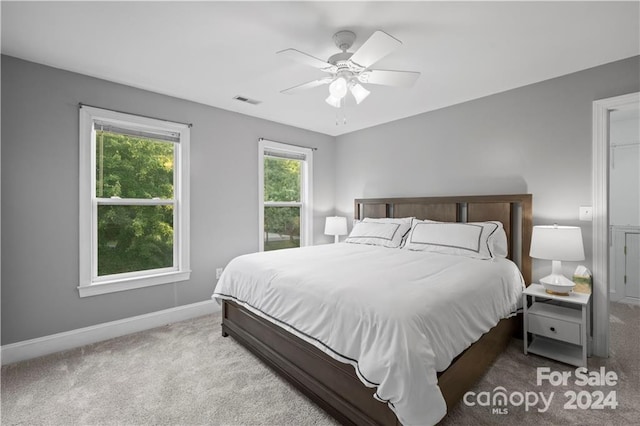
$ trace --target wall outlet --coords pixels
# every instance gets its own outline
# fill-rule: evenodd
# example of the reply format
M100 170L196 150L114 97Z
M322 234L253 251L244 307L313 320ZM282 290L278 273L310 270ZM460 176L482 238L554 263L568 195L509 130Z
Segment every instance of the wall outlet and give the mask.
M221 276L223 272L223 268L221 267L217 268L216 269L216 280L220 279Z
M584 221L591 221L593 220L592 207L590 206L580 206L579 211L579 220Z

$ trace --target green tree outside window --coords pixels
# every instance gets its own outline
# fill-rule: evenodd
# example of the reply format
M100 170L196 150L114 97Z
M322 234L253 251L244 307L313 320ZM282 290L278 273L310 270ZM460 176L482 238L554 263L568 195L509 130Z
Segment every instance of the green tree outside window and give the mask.
M286 248L300 247L300 206L268 206L268 202L301 202L302 161L298 160L264 156L264 200L265 204L264 213L264 251Z
M97 229L98 239L98 276L169 267L173 266L173 204L169 205L99 205ZM174 196L174 147L173 143L103 131L96 131L96 198L146 199L163 199L172 200Z

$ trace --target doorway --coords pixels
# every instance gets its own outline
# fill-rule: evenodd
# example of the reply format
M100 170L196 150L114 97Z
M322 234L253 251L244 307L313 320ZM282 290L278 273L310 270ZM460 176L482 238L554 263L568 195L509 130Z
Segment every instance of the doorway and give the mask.
M635 108L640 104L640 93L632 93L625 95L594 101L593 105L592 184L593 206L592 242L593 262L592 266L593 280L593 342L592 349L593 355L601 357L609 357L609 302L610 294L609 271L609 145L610 112L614 111Z
M640 305L640 116L640 106L610 111L609 148L609 190L610 268L609 272L610 282L610 300Z

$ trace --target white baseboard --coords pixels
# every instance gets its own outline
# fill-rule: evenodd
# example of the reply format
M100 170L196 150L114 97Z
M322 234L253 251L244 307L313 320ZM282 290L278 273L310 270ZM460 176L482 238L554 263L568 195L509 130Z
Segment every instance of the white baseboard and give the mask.
M1 364L5 365L61 351L70 349L129 334L213 313L220 310L220 306L213 300L209 300L150 313L60 333L1 346Z
M618 303L622 303L631 305L635 305L640 306L640 299L631 297L625 297L621 299L616 301Z

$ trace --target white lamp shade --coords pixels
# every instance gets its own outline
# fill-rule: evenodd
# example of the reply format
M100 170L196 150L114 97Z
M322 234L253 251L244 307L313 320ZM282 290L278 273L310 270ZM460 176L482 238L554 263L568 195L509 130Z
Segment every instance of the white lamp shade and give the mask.
M580 227L570 226L561 226L554 225L550 226L534 226L533 229L530 251L530 256L534 258L541 259L563 261L578 261L585 260L582 236Z
M335 216L333 217L327 217L325 224L324 234L337 236L342 235L347 235L347 222L346 217L339 217Z

